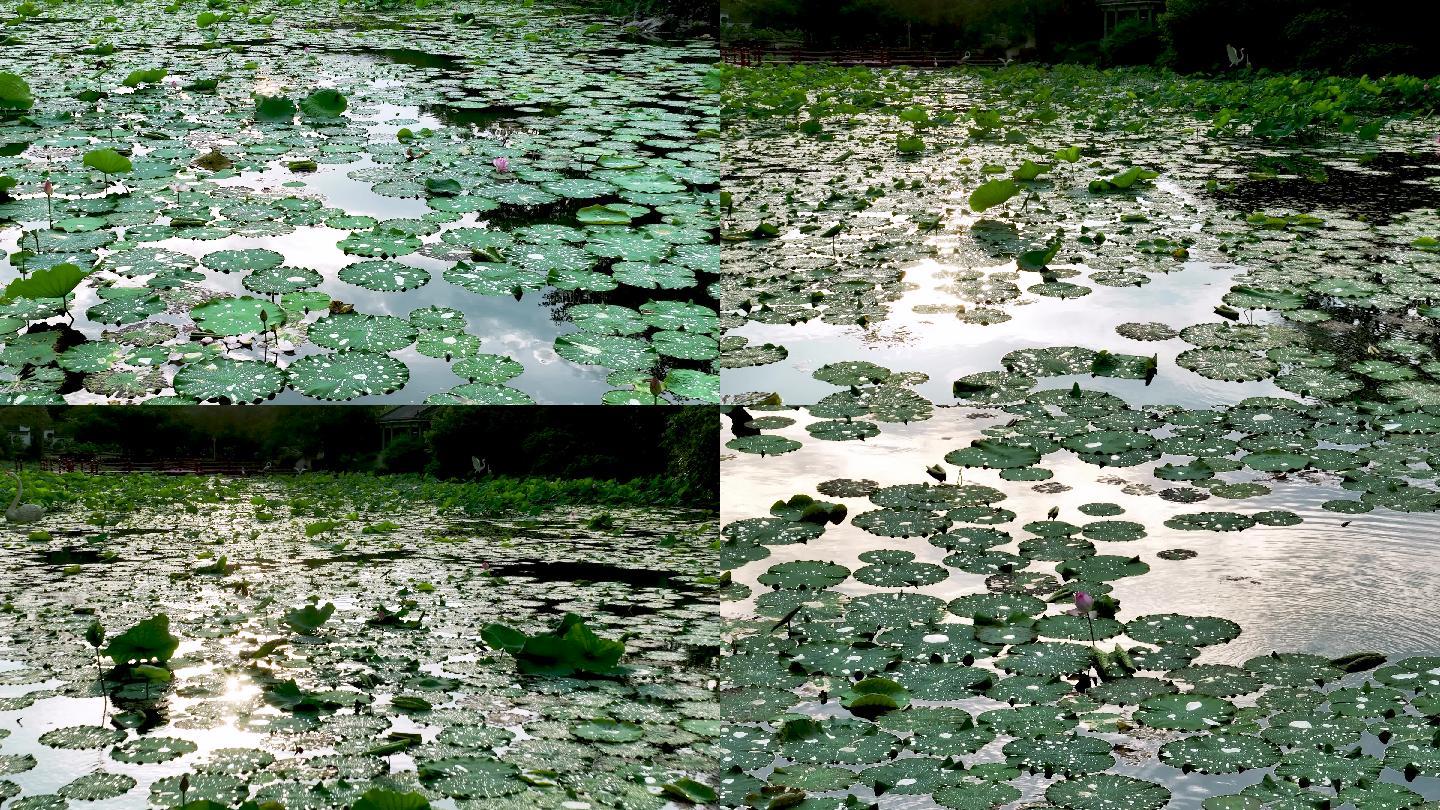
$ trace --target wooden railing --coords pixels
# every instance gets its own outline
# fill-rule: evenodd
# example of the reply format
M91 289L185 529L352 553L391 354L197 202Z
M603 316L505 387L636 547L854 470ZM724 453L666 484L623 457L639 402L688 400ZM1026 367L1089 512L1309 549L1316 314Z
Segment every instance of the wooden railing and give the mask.
M991 67L1009 64L1004 59L970 56L965 52L892 49L813 50L767 46L746 46L732 45L721 47L722 60L729 64L746 67L754 67L768 64L821 63L843 66L941 68L965 65Z

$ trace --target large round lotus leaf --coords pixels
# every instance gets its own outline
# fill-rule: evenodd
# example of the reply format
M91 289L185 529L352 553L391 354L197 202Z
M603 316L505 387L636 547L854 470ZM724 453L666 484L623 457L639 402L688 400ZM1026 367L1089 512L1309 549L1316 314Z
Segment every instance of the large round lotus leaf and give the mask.
M1240 531L1254 526L1257 522L1251 517L1242 513L1226 512L1200 512L1180 515L1164 521L1164 525L1172 529L1198 531Z
M205 267L227 273L236 272L248 272L268 269L280 266L284 260L284 256L277 252L265 249L254 248L238 250L224 250L208 253L199 260Z
M1097 618L1088 621L1084 617L1065 614L1044 617L1035 624L1034 631L1040 638L1089 641L1092 637L1096 640L1108 639L1120 634L1125 627L1115 619Z
M881 383L889 379L892 373L890 370L867 361L840 361L825 365L813 372L812 376L818 380L840 386L862 386Z
M996 665L1005 671L1021 675L1040 676L1070 675L1084 671L1092 666L1092 649L1087 645L1073 644L1061 642L1041 642L1012 648L1005 656L997 659Z
M1142 539L1147 535L1144 525L1133 521L1111 520L1107 521L1095 521L1085 524L1081 529L1084 536L1092 540L1108 542L1124 542Z
M719 329L718 317L713 310L697 304L675 301L653 301L640 305L639 310L647 324L659 330L692 332L709 334L715 332Z
M94 771L77 778L59 788L56 793L64 798L76 801L98 802L116 798L128 792L136 786L136 780L128 775L98 771Z
M1160 760L1185 772L1195 771L1208 774L1225 774L1274 765L1280 758L1280 749L1269 741L1250 735L1230 733L1206 733L1168 742L1159 749Z
M1231 697L1256 692L1263 686L1259 679L1242 669L1228 665L1210 664L1198 664L1177 669L1168 673L1169 677L1190 684L1194 692L1219 697Z
M74 372L97 372L107 370L125 354L125 350L119 345L103 342L88 342L76 345L59 355L58 363L61 368Z
M150 789L150 802L157 807L173 807L195 802L209 801L222 806L231 806L243 801L249 792L248 784L244 779L223 773L198 773L164 777L152 783ZM181 789L182 778L185 782L185 790Z
M1073 347L1036 348L1015 350L1002 357L1001 364L1009 372L1022 374L1034 377L1061 376L1089 373L1096 355L1092 349Z
M296 360L287 370L291 385L302 394L322 400L343 401L361 396L390 393L403 387L409 380L409 368L402 362L381 354L362 351L347 351L334 354L309 355Z
M111 750L110 755L115 760L129 764L156 764L170 761L194 752L199 748L195 743L185 739L169 737L141 737L129 741Z
M978 616L994 618L1004 618L1016 615L1037 615L1045 611L1046 603L1042 600L1026 594L994 593L983 593L961 596L951 601L947 607L948 611L958 616L972 619Z
M1030 738L1063 734L1073 730L1080 724L1075 712L1065 708L1041 704L1011 708L993 709L982 713L979 717L980 722L992 728L999 733L1015 737Z
M880 428L873 423L859 420L852 421L840 420L825 420L811 423L805 426L807 433L818 439L830 441L843 441L864 440L880 434Z
M487 757L471 756L458 756L418 763L418 774L421 781L443 794L455 798L482 799L503 796L524 790L524 784L517 779L518 770L514 765Z
M936 597L912 592L892 592L866 594L850 599L846 605L845 614L847 621L858 630L878 629L884 627L906 627L913 623L928 624L938 623L943 615L944 602Z
M309 335L312 341L318 345L337 350L358 350L370 352L383 353L405 348L414 342L417 334L415 329L407 320L392 316L355 313L342 313L323 318L309 327Z
M897 560L886 560L859 568L854 573L855 579L868 585L890 588L926 586L944 581L950 574L943 566L913 561L914 555L908 552L899 552L913 559Z
M1435 745L1432 739L1400 740L1393 742L1384 757L1384 765L1401 772L1407 780L1412 780L1419 775L1432 778L1440 777L1440 746Z
M1033 773L1058 774L1072 777L1104 771L1114 765L1115 760L1111 753L1111 745L1107 741L1094 737L1066 734L1047 737L1015 739L1005 744L1002 750L1009 765L1023 769Z
M125 739L125 732L102 726L70 726L50 730L39 736L39 740L41 744L52 748L78 750L106 748Z
M372 260L349 265L341 269L338 274L342 281L374 291L389 292L401 291L421 287L428 283L431 277L429 272L421 268L385 260Z
M579 739L598 742L613 743L633 742L641 739L644 735L643 729L638 724L603 718L577 724L571 728L571 733Z
M835 720L819 721L800 719L786 722L780 730L779 754L795 762L862 765L889 760L901 746L900 740L872 723L855 720Z
M1177 692L1177 688L1170 682L1154 678L1142 677L1126 677L1100 683L1092 687L1086 694L1093 699L1105 703L1122 706L1129 705L1138 705L1146 699L1157 695Z
M166 310L166 302L147 288L117 288L111 287L100 290L102 301L86 310L85 314L90 320L103 324L127 325L137 323ZM40 317L50 317L49 313Z
M1229 620L1216 617L1198 617L1175 614L1151 614L1134 619L1126 625L1127 635L1134 640L1154 645L1177 644L1198 647L1227 642L1239 636L1240 626Z
M1171 792L1162 785L1118 774L1092 774L1087 776L1060 781L1046 789L1045 798L1054 805L1072 810L1159 810L1170 802Z
M190 313L199 328L216 335L233 336L257 333L278 327L285 323L285 313L278 305L255 298L244 297L220 299L195 307Z
M654 332L650 337L653 350L664 356L688 360L710 360L719 356L718 343L711 337L707 335L675 331Z
M1268 725L1261 733L1266 740L1285 747L1322 747L1347 748L1359 740L1366 727L1364 720L1358 718L1344 717L1322 712L1287 712L1274 715L1268 720Z
M1337 797L1337 803L1352 805L1358 810L1396 810L1423 805L1425 800L1423 796L1403 786L1384 782L1370 782L1362 785L1352 785L1341 790Z
M1192 693L1159 695L1146 699L1134 715L1135 720L1153 728L1192 731L1197 731L1228 723L1235 711L1234 705L1223 699Z
M456 309L437 306L432 306L413 310L408 317L409 322L418 329L437 331L444 331L463 332L466 328L466 319L464 313Z
M952 810L989 810L1013 803L1023 795L1020 790L1008 784L983 780L968 780L963 784L942 788L932 793L932 798L935 803Z
M999 681L985 693L987 697L1013 705L1021 703L1029 704L1053 702L1073 693L1074 686L1053 676L1040 677L1024 676L1012 676Z
M242 280L243 287L254 292L270 295L280 295L297 292L320 285L324 279L320 273L312 269L282 266L253 271Z
M1430 656L1419 656L1404 659L1398 662L1384 666L1376 670L1375 679L1381 683L1407 690L1440 691L1440 657Z
M738 542L756 544L779 545L807 542L820 536L824 531L824 525L810 522L794 522L779 518L750 518L736 521L726 525L722 530L723 535Z
M464 357L478 354L481 343L480 339L473 335L448 331L420 330L415 339L416 351L424 356L448 360L457 357ZM409 321L401 321L407 325Z
M1364 781L1368 782L1378 776L1383 767L1381 759L1361 754L1347 755L1342 752L1330 752L1314 749L1301 748L1285 754L1275 769L1275 775L1297 782L1304 786L1312 784L1328 785L1338 789Z
M1361 686L1337 690L1328 694L1328 701L1333 712L1340 715L1367 718L1393 717L1404 712L1407 701L1405 694L1399 690L1381 687L1376 688L1367 683Z
M1246 351L1215 348L1197 348L1181 352L1176 358L1176 364L1210 379L1235 382L1261 380L1275 375L1278 370L1278 365L1266 357Z
M581 332L563 335L555 340L555 350L561 357L579 364L601 365L616 370L649 370L659 361L655 351L645 340L618 336L589 334Z
M885 537L897 537L928 536L945 530L949 525L948 518L926 511L891 509L882 509L861 513L852 519L853 524L873 534Z
M1042 455L1030 448L993 440L975 440L970 447L952 451L945 456L945 461L956 466L999 469L1007 469L1025 467L1038 463Z
M838 584L848 578L850 573L849 569L837 564L818 561L796 560L775 565L757 577L757 581L765 585L782 589L809 590L822 590Z
M473 382L500 385L524 372L524 366L511 358L499 355L477 354L459 359L450 367L456 374Z
M353 233L338 242L337 246L347 254L381 258L402 256L414 252L421 247L421 239L398 229L378 227L373 230Z
M626 307L608 304L575 304L565 310L566 314L579 329L586 332L605 335L628 335L644 332L649 326L636 310Z
M1268 684L1296 687L1327 682L1338 679L1343 675L1341 671L1330 665L1329 661L1321 656L1301 653L1273 653L1248 659L1242 666Z
M1149 565L1135 557L1125 557L1117 555L1095 555L1088 557L1063 561L1056 565L1056 571L1066 580L1077 579L1084 582L1104 582L1122 578L1142 575L1150 570Z
M174 388L178 394L199 401L216 401L232 404L256 403L273 397L285 387L286 373L270 363L234 360L227 358L212 358L184 365L175 375Z
M506 386L477 382L461 384L445 392L430 395L425 401L430 404L453 405L531 405L535 403L532 397L520 390Z
M900 758L888 763L869 767L858 774L857 783L869 786L877 795L926 795L940 789L965 783L963 765L928 756Z
M800 442L779 436L762 434L758 435L736 437L726 443L727 448L741 452L758 454L762 456L771 455L777 455L797 450L802 446Z

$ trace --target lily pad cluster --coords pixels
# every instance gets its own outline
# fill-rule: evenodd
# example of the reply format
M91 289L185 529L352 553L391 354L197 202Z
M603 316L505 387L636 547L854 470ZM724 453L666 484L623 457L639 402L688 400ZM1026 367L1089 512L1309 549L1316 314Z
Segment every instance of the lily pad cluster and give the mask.
M360 30L288 24L294 8L264 4L226 13L94 8L102 24L91 40L60 32L78 8L35 8L10 35L4 73L18 100L0 107L0 254L9 283L0 299L0 400L6 403L348 401L508 404L536 402L642 404L718 401L718 316L709 286L719 269L717 97L705 78L716 51L711 40L640 41L615 20L564 10L470 3L365 18ZM595 53L592 72L571 70L575 52ZM341 14L321 4L305 11L319 20Z
M61 481L72 499L53 503L44 541L13 532L0 539L0 555L26 564L0 566L0 635L7 639L0 695L0 796L23 808L92 803L119 809L282 804L287 807L559 807L578 802L660 810L673 801L704 804L715 779L711 744L719 737L718 708L707 683L719 627L712 572L706 562L713 517L690 510L592 506L470 516L451 498L427 497L400 478L231 479L116 475Z

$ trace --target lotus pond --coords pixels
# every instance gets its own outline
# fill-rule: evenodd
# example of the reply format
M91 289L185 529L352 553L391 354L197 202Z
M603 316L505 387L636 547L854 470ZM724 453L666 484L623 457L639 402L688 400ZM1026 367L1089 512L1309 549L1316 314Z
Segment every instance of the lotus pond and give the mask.
M10 808L303 808L654 808L705 801L714 765L707 750L720 722L709 679L718 631L712 557L714 514L684 509L612 505L638 496L601 488L563 492L532 485L536 506L521 512L472 495L476 485L422 483L415 478L319 475L288 479L75 475L34 481L25 489L52 507L38 525L6 528L0 539L0 802Z
M554 4L465 2L391 12L351 5L259 3L233 7L85 3L25 4L7 26L0 70L0 277L0 396L5 403L204 402L664 403L718 400L716 310L709 288L717 271L718 97L705 86L717 56L711 40L650 41L618 21Z
M1435 330L1436 156L1424 119L1438 99L1424 82L1251 75L1225 80L1068 68L914 72L800 66L731 71L724 112L732 153L720 300L728 451L722 463L723 677L722 799L725 806L1264 810L1436 807L1440 791L1440 637L1433 549L1440 439Z
M928 419L890 427L864 442L815 440L827 421L794 409L736 415L741 442L765 425L764 439L795 443L779 456L735 452L723 462L724 637L721 702L729 727L723 755L722 800L728 807L752 804L754 795L787 796L806 807L983 808L1047 805L1071 810L1433 807L1439 798L1440 624L1430 527L1403 499L1414 496L1433 509L1432 488L1381 485L1389 462L1373 457L1364 470L1324 470L1328 449L1299 450L1277 468L1282 450L1239 450L1241 462L1220 456L1229 440L1266 439L1239 420L1298 427L1304 418L1275 401L1242 403L1228 412L1174 410L1167 425L1150 409L1130 409L1105 393L1074 399L1063 389L1020 406L939 409ZM1378 457L1394 451L1409 464L1429 453L1369 446ZM1076 614L1076 593L1093 597L1093 615ZM1093 420L1109 429L1074 433Z
M1440 93L1418 79L1355 80L1268 76L1213 81L1151 72L1019 67L996 71L874 71L804 66L730 71L725 107L728 200L721 298L726 397L738 403L776 392L787 402L813 405L845 384L821 371L830 363L868 362L908 374L890 379L890 401L964 402L971 375L1003 369L1069 387L1075 376L1133 402L1226 403L1254 394L1328 400L1355 398L1415 407L1437 404L1433 344L1440 193L1433 127L1424 120Z

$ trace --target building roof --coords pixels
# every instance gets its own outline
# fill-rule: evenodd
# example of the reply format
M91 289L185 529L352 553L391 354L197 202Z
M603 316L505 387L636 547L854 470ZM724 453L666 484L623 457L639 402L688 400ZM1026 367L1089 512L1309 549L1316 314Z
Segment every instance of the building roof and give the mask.
M429 411L438 406L428 405L406 405L393 407L378 417L380 422L392 422L422 420L427 420L431 417Z

